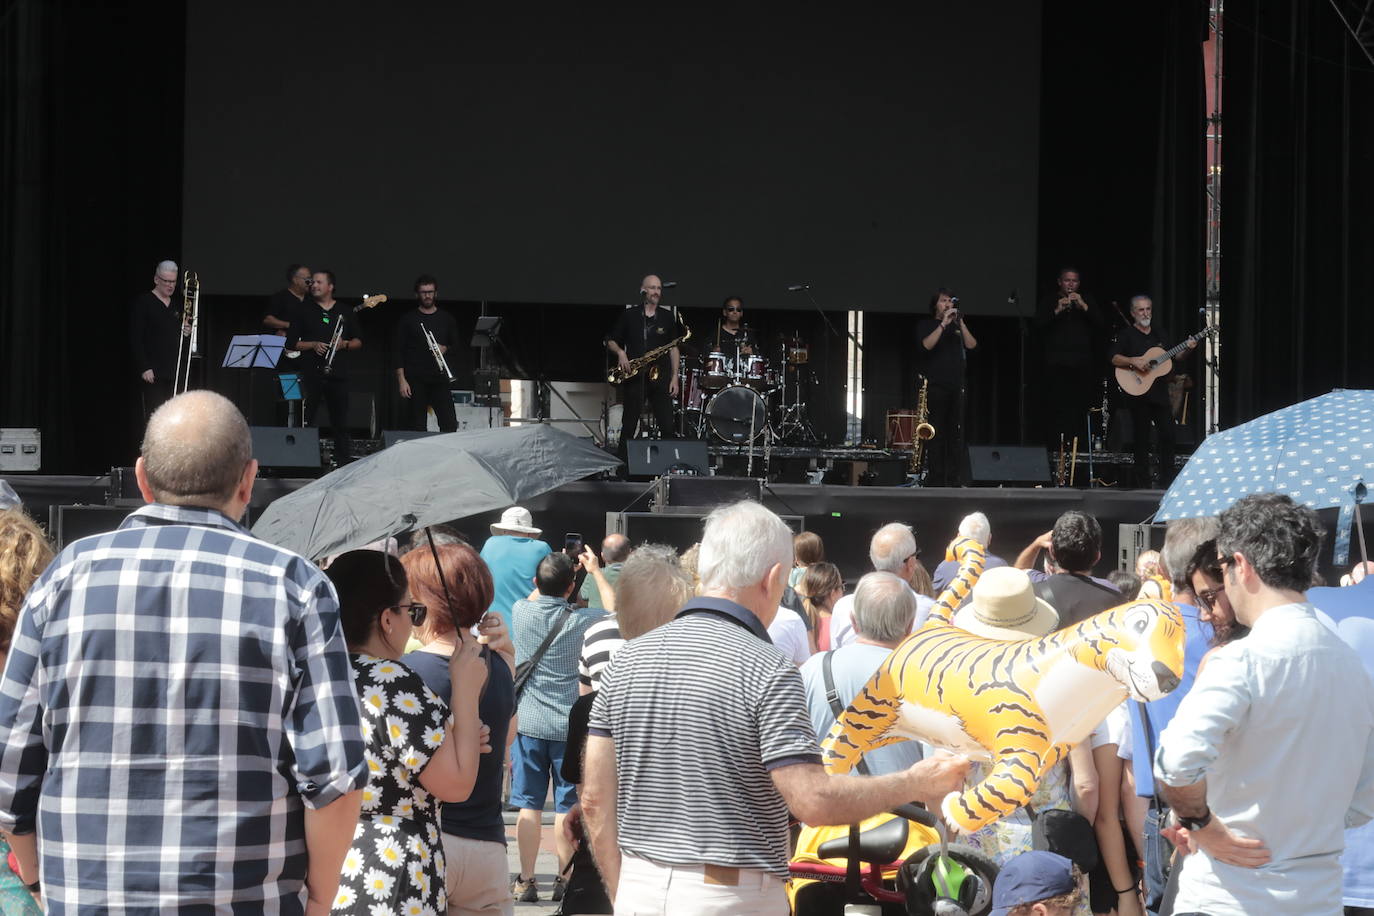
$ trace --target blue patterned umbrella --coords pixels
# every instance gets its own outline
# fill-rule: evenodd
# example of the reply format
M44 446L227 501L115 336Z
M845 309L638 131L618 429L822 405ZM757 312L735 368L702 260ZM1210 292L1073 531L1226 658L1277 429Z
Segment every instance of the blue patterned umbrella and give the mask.
M1265 415L1208 437L1187 463L1164 496L1155 517L1159 520L1216 515L1247 494L1262 492L1282 493L1313 509L1340 507L1334 562L1339 565L1347 562L1350 526L1357 500L1363 500L1365 480L1374 480L1374 390L1337 390Z

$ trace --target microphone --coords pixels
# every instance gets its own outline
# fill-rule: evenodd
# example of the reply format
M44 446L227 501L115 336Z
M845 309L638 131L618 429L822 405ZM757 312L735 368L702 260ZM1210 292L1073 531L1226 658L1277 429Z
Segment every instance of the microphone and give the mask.
M1008 297L1007 301L1012 304L1016 304L1019 300L1018 299L1018 291L1014 288L1010 293Z
M956 305L960 301L959 297L950 296L949 298L952 305Z
M805 291L810 289L810 286L806 284L794 284L786 287L787 292L792 292Z
M678 281L664 281L662 284L662 289L669 289L678 286Z

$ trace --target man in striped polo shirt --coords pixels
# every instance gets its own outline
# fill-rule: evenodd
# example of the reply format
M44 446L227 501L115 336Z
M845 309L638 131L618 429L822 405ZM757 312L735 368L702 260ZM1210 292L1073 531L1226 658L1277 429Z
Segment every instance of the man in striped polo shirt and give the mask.
M741 502L715 510L707 520L700 551L701 597L688 602L674 621L627 643L611 660L592 710L581 792L592 848L619 913L655 914L787 913L788 809L808 824L848 824L914 799L934 804L963 785L968 759L949 755L934 756L898 773L874 777L829 775L823 768L799 670L769 642L766 628L775 615L792 563L792 535L785 523L758 503Z

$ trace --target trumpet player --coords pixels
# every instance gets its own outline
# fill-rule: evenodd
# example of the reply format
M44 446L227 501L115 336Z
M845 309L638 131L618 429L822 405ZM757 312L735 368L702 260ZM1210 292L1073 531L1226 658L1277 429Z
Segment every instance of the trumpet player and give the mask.
M969 477L968 460L963 428L966 384L966 352L977 348L977 341L965 324L958 300L948 289L940 288L930 299L930 316L917 322L918 349L918 369L929 381L927 397L928 420L937 431L928 446L928 463L927 486L967 486Z
M605 338L605 343L621 370L628 372L631 360L642 357L651 350L660 348L681 336L676 318L667 308L660 308L663 287L659 276L648 275L641 281L640 306L629 306L621 313ZM679 349L675 346L620 385L623 408L622 454L625 440L633 438L646 399L657 421L660 437L672 437L675 428L672 400L678 392Z
M440 432L457 431L457 421L450 388L453 379L449 362L459 340L458 326L453 316L437 307L437 279L425 273L415 280L414 290L418 301L417 308L404 314L399 321L395 338L396 375L399 393L403 401L408 428L420 431L427 429L427 412L432 406Z
M135 297L131 304L130 327L130 346L141 378L140 387L145 419L159 406L172 396L180 337L184 334L182 302L173 300L179 277L178 263L165 259L156 265L152 289Z
M304 423L313 427L321 402L327 404L334 445L334 461L339 466L351 461L351 437L348 430L349 395L346 359L341 354L362 348L356 320L334 299L335 277L331 270L317 270L312 275L311 302L303 304L287 337L302 354L300 370L304 389Z

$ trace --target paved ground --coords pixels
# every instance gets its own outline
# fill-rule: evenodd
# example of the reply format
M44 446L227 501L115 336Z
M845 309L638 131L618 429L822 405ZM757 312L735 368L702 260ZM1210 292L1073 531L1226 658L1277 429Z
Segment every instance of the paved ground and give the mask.
M536 865L536 876L540 893L540 901L536 903L516 903L516 910L518 914L554 913L558 906L548 899L557 870L557 861L554 843L552 811L546 810L543 815L544 828L541 837L540 849ZM504 814L508 847L508 871L512 880L519 870L519 865L515 831L516 813L508 812Z

